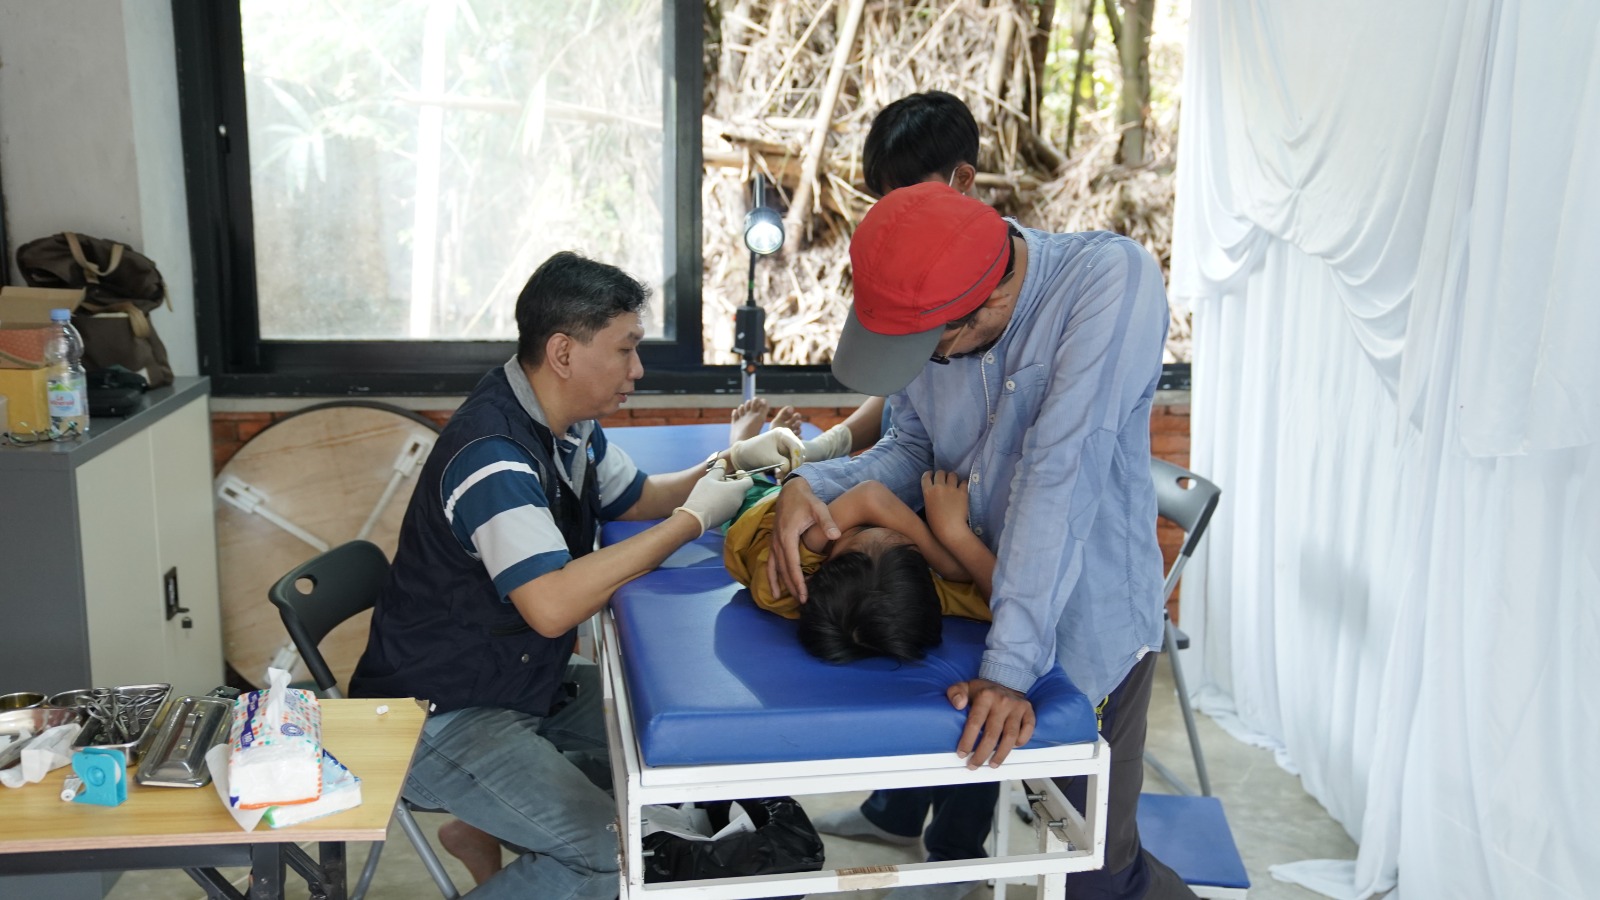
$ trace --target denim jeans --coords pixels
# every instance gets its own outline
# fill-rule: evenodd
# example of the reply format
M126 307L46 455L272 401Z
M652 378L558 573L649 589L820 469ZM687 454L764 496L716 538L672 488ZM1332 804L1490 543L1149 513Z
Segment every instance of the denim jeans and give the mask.
M875 791L862 805L861 812L873 824L889 832L908 837L922 835L929 862L987 857L984 845L990 833L999 789L997 782ZM923 824L931 808L933 816L924 831Z
M542 900L610 900L618 895L618 836L615 826L616 808L609 794L610 777L598 671L595 666L577 665L569 667L566 679L580 684L577 697L546 718L488 706L456 710L435 718L423 732L403 793L408 801L444 811L492 835L522 855L468 895L479 900L538 897Z

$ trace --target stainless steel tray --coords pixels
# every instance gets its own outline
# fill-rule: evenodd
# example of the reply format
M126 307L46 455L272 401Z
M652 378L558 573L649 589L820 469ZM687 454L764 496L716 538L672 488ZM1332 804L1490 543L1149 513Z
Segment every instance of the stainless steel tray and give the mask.
M140 761L134 778L140 785L174 787L202 787L210 783L211 776L204 757L211 747L227 738L233 703L213 697L185 696L174 700L165 707L157 720L146 731L138 752Z
M85 713L84 726L73 746L77 748L96 746L122 750L130 766L138 761L141 740L170 694L170 684L146 684L67 691L50 697L46 706L79 709Z

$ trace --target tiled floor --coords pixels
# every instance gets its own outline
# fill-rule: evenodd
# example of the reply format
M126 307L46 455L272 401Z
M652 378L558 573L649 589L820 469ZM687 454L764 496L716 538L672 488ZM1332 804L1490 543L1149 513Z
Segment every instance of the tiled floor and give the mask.
M1202 715L1199 725L1215 793L1223 799L1231 827L1253 883L1249 895L1254 900L1308 900L1317 896L1296 886L1274 881L1266 872L1269 865L1309 858L1353 858L1356 847L1324 810L1301 790L1298 780L1275 766L1270 752L1239 744ZM381 900L428 900L440 896L398 826L391 826L390 837L369 896ZM1165 665L1161 665L1151 712L1150 748L1182 775L1190 773L1188 746ZM204 893L180 872L140 872L123 875L107 900L202 900ZM829 866L835 867L920 861L918 851L827 837L825 843ZM860 801L862 793L799 798L811 814ZM468 874L434 844L459 887L469 886ZM884 890L826 896L837 899L875 900L890 893ZM352 883L366 855L366 847L351 847ZM433 836L444 816L418 815L424 830ZM1031 886L1010 888L1007 900L1034 900ZM1165 786L1147 770L1146 791L1161 791ZM295 900L306 897L304 886L292 886L289 896ZM981 887L970 900L990 900L990 889ZM244 884L244 871L228 872L237 876L235 884ZM1025 827L1020 834L1032 837Z

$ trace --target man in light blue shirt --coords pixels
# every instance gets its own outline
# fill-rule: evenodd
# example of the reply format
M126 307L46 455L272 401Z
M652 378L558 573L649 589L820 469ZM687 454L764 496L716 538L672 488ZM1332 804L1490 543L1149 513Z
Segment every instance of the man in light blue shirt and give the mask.
M951 469L967 477L971 527L998 556L991 605L995 617L979 673L949 688L951 703L969 714L957 751L971 766L998 764L1032 735L1033 710L1023 694L1056 662L1093 703L1105 698L1101 727L1113 751L1106 866L1097 876L1069 878L1068 896L1192 897L1179 878L1140 849L1135 822L1151 671L1162 637L1162 559L1155 533L1157 506L1150 471L1149 415L1161 368L1168 313L1159 266L1137 243L1111 233L1051 234L1009 226L993 209L944 185L927 183L893 191L869 211L851 242L855 300L835 355L834 373L846 385L865 394L891 395L892 429L877 445L858 457L801 466L778 500L770 578L802 600L806 591L795 548L802 532L814 526L836 536L824 504L861 480L878 480L915 506L922 472Z

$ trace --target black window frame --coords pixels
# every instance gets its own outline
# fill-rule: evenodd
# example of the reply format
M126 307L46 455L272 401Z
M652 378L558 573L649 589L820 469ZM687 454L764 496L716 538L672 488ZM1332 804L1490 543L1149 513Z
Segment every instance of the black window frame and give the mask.
M178 84L197 315L200 370L211 377L213 393L224 396L458 395L467 393L486 371L503 363L515 351L513 341L266 341L259 334L242 41L238 0L172 0ZM646 341L640 351L646 372L637 389L646 394L736 394L741 390L738 365L704 365L702 314L701 109L703 101L703 9L700 0L663 0L664 187L664 239L669 275L662 289L667 336ZM824 365L768 365L761 368L757 381L763 394L850 393ZM1188 365L1166 367L1162 386L1188 388Z

